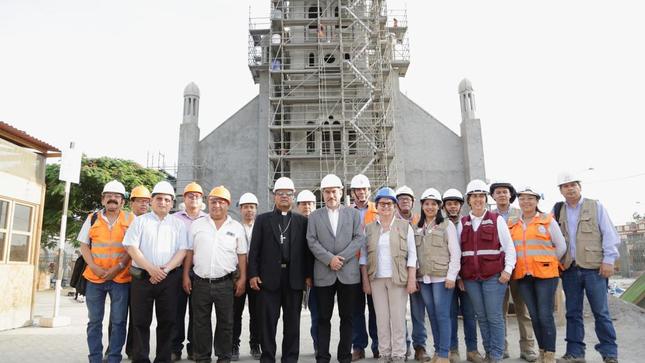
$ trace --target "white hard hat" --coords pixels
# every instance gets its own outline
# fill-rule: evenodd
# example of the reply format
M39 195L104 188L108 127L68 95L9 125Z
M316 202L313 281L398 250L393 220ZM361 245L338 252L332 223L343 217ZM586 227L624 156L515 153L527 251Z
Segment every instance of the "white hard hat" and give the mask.
M456 189L452 188L445 191L442 198L443 202L445 202L448 200L456 200L461 202L462 204L464 201L463 196L461 192Z
M274 184L273 190L274 194L277 190L288 190L295 191L295 187L293 182L290 178L286 177L281 177L276 180Z
M541 199L542 196L536 189L529 186L523 186L517 191L517 195L526 194L535 196L538 200Z
M469 195L475 193L479 193L488 194L488 189L489 189L487 185L484 181L477 179L475 179L470 181L467 185L466 190L466 194Z
M103 189L102 194L107 193L116 193L120 194L125 197L126 193L126 191L124 185L120 182L116 180L113 180L105 184Z
M572 173L567 171L559 172L557 182L558 186L569 183L574 182L580 182L580 178L579 178Z
M350 188L371 188L369 180L366 175L361 174L357 174L359 175L354 176L351 181Z
M254 204L258 205L259 204L257 198L253 193L247 192L242 195L239 200L238 205L249 204Z
M298 194L296 199L296 203L305 202L316 202L316 198L314 194L309 190L303 190Z
M409 187L404 185L404 186L401 187L397 189L395 193L397 198L401 195L408 195L413 199L414 199L414 195L413 190Z
M155 194L166 194L171 196L174 201L175 197L175 191L171 184L169 182L165 181L159 181L154 187L151 194L152 194L153 198Z
M429 199L434 200L440 203L442 203L441 193L436 189L434 188L427 188L422 194L420 199L421 201L422 202Z
M343 188L343 185L341 179L337 176L333 174L327 174L321 181L320 187L321 189L330 188Z

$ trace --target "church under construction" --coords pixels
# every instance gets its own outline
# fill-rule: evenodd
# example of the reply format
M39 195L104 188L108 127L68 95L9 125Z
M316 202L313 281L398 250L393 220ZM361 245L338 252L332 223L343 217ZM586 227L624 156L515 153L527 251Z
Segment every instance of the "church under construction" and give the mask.
M458 87L462 118L460 135L456 134L399 91L399 77L405 77L410 63L406 12L388 9L385 0L269 0L272 4L269 18L249 18L248 64L254 82L259 85L259 94L205 137L201 138L198 123L200 91L193 82L184 90L184 110L180 133L177 181L178 192L190 181L197 181L206 189L222 184L230 189L235 200L245 191L258 195L260 211L272 207L270 193L274 181L281 176L292 177L297 190L310 189L320 198L318 187L322 176L334 172L348 185L354 174L363 173L369 177L372 187L407 185L418 193L431 186L443 191L451 186L463 190L470 178L485 178L485 172L480 121L475 118L475 105L472 85L465 78Z

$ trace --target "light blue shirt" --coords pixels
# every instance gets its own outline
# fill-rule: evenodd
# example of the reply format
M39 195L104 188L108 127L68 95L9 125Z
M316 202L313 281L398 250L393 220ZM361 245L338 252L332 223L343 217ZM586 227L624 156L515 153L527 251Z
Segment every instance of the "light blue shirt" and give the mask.
M154 212L150 212L136 218L129 228L124 238L123 246L134 246L139 248L146 260L155 266L165 266L179 250L184 250L188 249L188 233L183 221L171 215L166 215L164 219L160 219ZM135 267L140 267L133 261Z
M620 238L605 209L598 201L597 203L597 219L602 239L603 257L603 263L610 264L614 264L615 260L620 256L617 247L620 243ZM576 238L578 222L582 206L585 200L582 196L580 202L573 207L566 202L564 203L566 210L570 250L571 255L575 258L576 254Z

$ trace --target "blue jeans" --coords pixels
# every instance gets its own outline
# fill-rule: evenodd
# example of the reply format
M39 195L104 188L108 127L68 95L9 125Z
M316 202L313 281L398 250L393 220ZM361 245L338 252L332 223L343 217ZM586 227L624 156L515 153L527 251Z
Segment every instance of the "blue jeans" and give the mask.
M519 292L528 310L532 323L534 333L538 343L539 348L548 352L555 352L556 346L556 328L553 314L554 308L555 292L557 288L559 278L547 278L543 279L530 276L525 276L524 278L517 280Z
M371 295L365 295L360 287L360 291L357 295L357 299L355 309L353 313L353 318L352 325L353 329L352 334L352 346L354 350L366 350L368 343L368 333L366 329L365 318L365 306L367 301L368 313L369 336L372 342L370 347L373 353L378 351L378 340L376 320L376 316ZM359 286L363 286L360 283Z
M310 310L311 324L310 332L312 339L313 343L314 351L317 351L318 347L318 323L319 315L318 306L318 302L316 294L316 288L312 286L309 292L308 302L309 312Z
M423 347L425 350L427 335L425 324L425 308L427 304L425 304L421 292L417 292L410 295L410 309L412 324L412 343L414 348Z
M476 318L479 323L483 343L485 351L488 354L494 359L501 360L503 356L505 344L505 329L503 303L505 292L507 288L507 284L503 284L498 281L500 274L497 274L486 280L464 280L466 290L471 300L475 313Z
M431 326L435 353L440 357L447 358L449 354L451 335L451 304L453 297L454 289L447 289L444 282L439 282L430 284L420 283L421 290L420 292L427 311Z
M110 295L110 322L112 325L112 331L109 340L108 362L120 362L122 358L121 352L126 339L126 326L130 285L129 283L118 283L111 281L107 281L103 283L93 283L88 280L86 290L86 305L88 309L87 341L89 352L88 358L90 363L98 363L102 362L103 355L102 334L106 295Z
M474 310L472 304L468 295L465 291L455 288L455 292L453 296L453 300L451 306L451 350L458 350L458 314L461 313L463 320L463 325L466 348L468 352L473 351L477 351L477 330Z
M609 313L607 292L608 280L599 275L599 269L584 269L574 265L562 273L563 289L565 293L566 316L567 322L566 336L567 346L566 353L576 357L585 357L583 311L583 303L585 292L595 319L595 330L599 343L594 348L604 357L617 357L616 333Z

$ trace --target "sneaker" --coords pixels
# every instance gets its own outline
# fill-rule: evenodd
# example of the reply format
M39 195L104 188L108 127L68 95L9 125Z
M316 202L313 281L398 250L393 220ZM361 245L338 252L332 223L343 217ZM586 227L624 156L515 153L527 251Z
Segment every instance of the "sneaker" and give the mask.
M239 346L235 346L235 344L232 348L231 359L231 361L239 361Z
M357 349L352 352L352 356L351 360L353 361L357 361L365 358L365 353L363 349Z
M575 357L567 353L565 355L555 361L558 363L586 363L586 361L584 357Z
M542 356L542 358L540 361L540 363L556 363L555 356L555 352L549 351L543 351L545 352L541 352Z
M618 363L618 361L617 357L603 357L603 362L606 363Z
M261 356L261 351L259 346L255 346L250 348L251 356L252 356L254 360L260 360Z
M75 300L79 303L85 303L85 296L83 295L79 295L79 297Z
M171 361L174 362L179 361L183 358L180 357L182 356L181 352L172 352L171 355Z
M471 351L467 352L467 360L468 362L479 363L485 363L484 357L477 351Z
M532 350L525 350L527 351L522 351L520 355L520 359L522 359L528 362L536 362L538 359L538 355Z
M458 350L454 349L455 350L450 350L449 355L449 359L450 363L457 363L461 362L461 360L460 355Z

